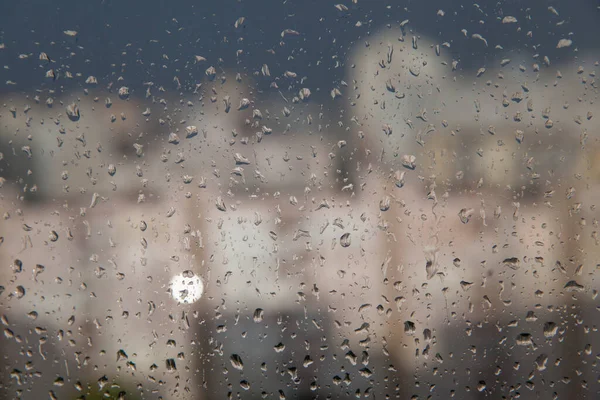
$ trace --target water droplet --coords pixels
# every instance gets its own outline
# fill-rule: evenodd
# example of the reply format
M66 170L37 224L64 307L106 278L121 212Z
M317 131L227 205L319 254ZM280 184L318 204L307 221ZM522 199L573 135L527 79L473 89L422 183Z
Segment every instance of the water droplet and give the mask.
M172 373L176 371L177 369L175 359L171 358L170 358L166 360L166 367L167 371Z
M472 216L474 212L474 209L470 208L464 208L460 210L458 214L460 220L463 224L467 224Z
M50 231L50 234L48 236L51 242L56 242L58 239L58 233L55 232L57 231Z
M526 346L533 345L533 342L532 335L528 333L520 333L516 338L516 344L520 346Z
M232 354L230 357L230 361L232 366L236 369L242 371L244 367L243 362L241 358L238 354Z
M414 170L416 167L416 157L413 155L403 155L401 159L401 162L404 167L408 169Z
M517 19L515 17L511 16L506 16L502 19L502 23L504 24L515 23L517 22Z
M117 353L117 362L122 360L126 360L128 359L128 355L126 353L123 349L120 349Z
M565 284L564 289L565 289L570 292L583 292L585 289L585 287L574 280L571 280Z
M257 308L254 312L253 316L254 322L259 323L263 321L264 315L264 310L260 308Z
M14 295L19 299L23 298L24 297L26 293L26 289L21 285L20 285L15 288Z
M226 212L226 206L223 199L219 196L216 200L215 203L216 208L220 211Z
M203 281L191 271L188 270L173 277L170 283L171 296L180 303L190 304L199 300L202 296L204 289Z
M130 92L128 87L124 86L119 88L118 93L119 98L120 98L123 100L125 100L129 98Z
M411 321L405 321L404 326L404 332L409 335L413 335L415 333L416 329L416 328L415 324Z
M350 233L344 233L340 238L340 243L342 247L348 247L352 244L351 243Z
M72 103L66 107L66 113L68 117L71 121L78 121L80 118L80 111L78 105L74 103Z
M564 39L560 39L556 47L558 49L566 47L570 47L572 44L572 40L562 38Z

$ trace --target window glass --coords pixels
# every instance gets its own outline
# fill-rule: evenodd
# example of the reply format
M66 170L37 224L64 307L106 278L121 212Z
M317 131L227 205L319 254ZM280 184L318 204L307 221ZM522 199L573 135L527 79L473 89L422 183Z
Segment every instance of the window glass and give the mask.
M598 5L591 1L506 0L495 2L346 0L340 3L311 0L137 1L24 0L5 4L0 17L0 238L0 399L414 399L596 399L600 390L598 362L598 201L600 193L600 144L596 118L600 115L596 77L600 59Z

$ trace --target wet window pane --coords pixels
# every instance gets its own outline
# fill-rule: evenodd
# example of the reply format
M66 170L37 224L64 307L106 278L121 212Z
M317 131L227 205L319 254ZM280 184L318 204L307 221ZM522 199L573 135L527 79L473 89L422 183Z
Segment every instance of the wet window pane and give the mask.
M0 399L451 399L596 399L600 390L598 362L598 201L600 193L600 144L596 118L600 113L596 77L600 59L598 5L590 1L417 2L282 0L204 2L27 0L3 5L0 35L0 263Z

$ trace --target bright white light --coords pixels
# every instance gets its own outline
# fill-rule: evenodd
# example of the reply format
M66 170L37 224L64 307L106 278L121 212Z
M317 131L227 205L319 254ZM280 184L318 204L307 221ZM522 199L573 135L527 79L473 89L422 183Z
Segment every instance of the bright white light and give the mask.
M173 277L170 284L173 298L180 303L190 304L199 300L203 294L204 286L201 279L190 271L184 271L184 272Z

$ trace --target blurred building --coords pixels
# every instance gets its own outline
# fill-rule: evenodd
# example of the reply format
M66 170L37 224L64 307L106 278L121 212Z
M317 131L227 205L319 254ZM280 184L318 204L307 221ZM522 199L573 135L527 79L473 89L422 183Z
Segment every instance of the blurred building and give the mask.
M577 332L560 327L560 311L572 305L566 297L574 291L593 296L592 285L576 279L578 254L594 250L581 247L575 251L579 218L575 217L582 205L575 194L577 189L598 184L589 178L591 160L597 157L589 145L583 148L596 110L595 60L588 56L557 66L521 55L519 60L504 59L499 65L466 76L445 45L421 36L404 37L395 29L386 29L370 37L351 54L348 70L353 87L348 96L351 117L361 143L390 185L388 197L396 200L396 224L390 225L399 243L390 263L399 265L396 275L402 307L389 327L399 338L395 357L414 372L414 379L405 380L406 395L436 393L442 396L455 395L460 398L481 392L500 393L505 399L530 390L546 397L595 389L586 378L569 386L573 365L580 365L578 375L594 374L594 366L582 367L579 360L567 356L573 348L583 347Z

